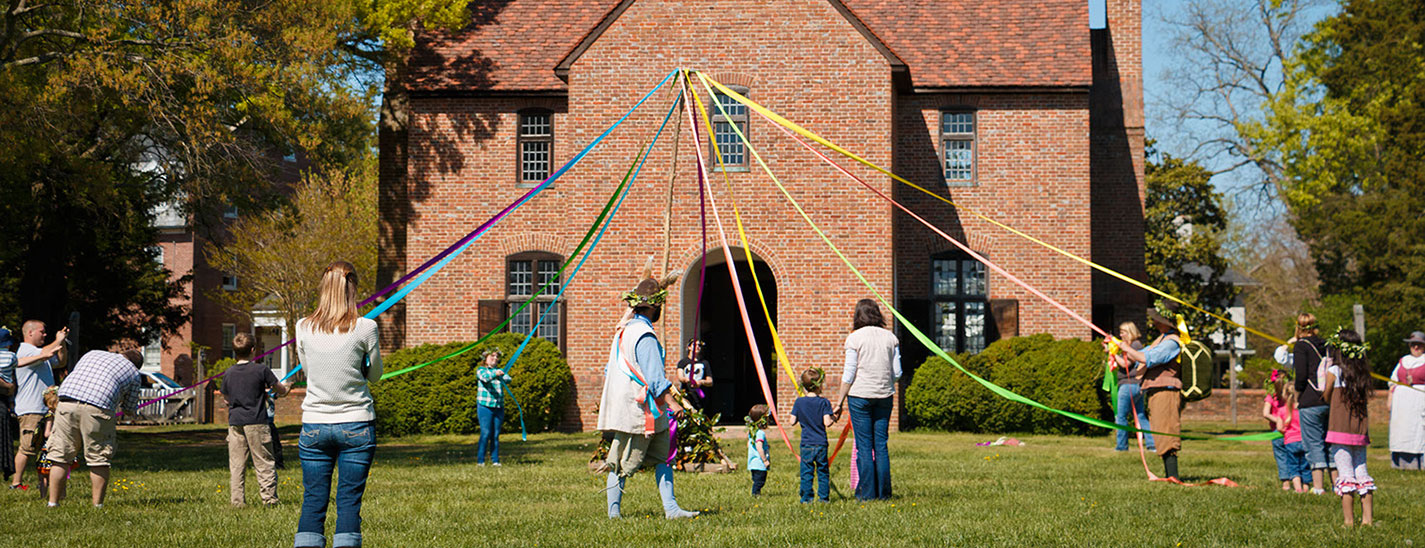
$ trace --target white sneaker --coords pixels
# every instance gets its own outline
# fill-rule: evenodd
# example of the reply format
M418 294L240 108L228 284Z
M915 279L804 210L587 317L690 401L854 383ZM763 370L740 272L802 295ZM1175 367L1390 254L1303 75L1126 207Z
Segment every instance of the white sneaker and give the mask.
M500 464L502 463L496 462L492 464L495 467L499 467L503 466Z

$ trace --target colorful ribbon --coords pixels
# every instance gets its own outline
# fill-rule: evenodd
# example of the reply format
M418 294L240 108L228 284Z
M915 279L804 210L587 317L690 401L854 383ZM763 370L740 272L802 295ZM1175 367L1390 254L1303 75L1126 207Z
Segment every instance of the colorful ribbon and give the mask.
M734 125L733 129L739 135L748 151L786 199L813 230L833 252L872 293L875 298L894 315L898 322L924 346L933 353L1000 397L1064 416L1082 422L1104 428L1134 431L1143 431L1136 428L1123 426L1069 411L1053 408L1004 388L977 375L962 366L904 317L863 275L815 223L770 169L760 155ZM1183 432L1177 436L1187 439L1217 439L1235 441L1252 441L1273 439L1281 435L1277 432L1272 432L1242 436L1211 437ZM736 93L720 86L725 93ZM1158 434L1166 436L1171 434Z
M775 325L770 315L770 308L767 304L763 290L757 275L753 257L744 226L726 167L723 165L721 152L717 152L713 155L722 174L731 202L735 223L748 267L752 277L757 295L774 344L774 348L779 362L791 381L793 387L799 397L805 394L788 357ZM712 124L705 107L699 101L698 108L710 135L715 135ZM721 103L715 100L715 96L709 88L709 97L714 99L713 103L725 117L726 112ZM729 124L735 132L741 133L736 124ZM728 268L732 270L736 266L729 261ZM685 87L687 78L685 74L684 81ZM694 89L694 98L698 97ZM717 150L715 142L713 150Z
M572 271L556 295L554 301L559 302L588 258L592 255L622 204L624 200L636 181L647 158L658 141L674 111L681 102L681 97L676 97L673 103L648 147L649 154L642 154L628 184L623 189L607 218L603 222L589 248ZM505 371L509 371L520 356L552 308L546 307L541 313L521 343L506 363Z
M699 72L700 76L723 93L752 109L776 124L791 130L841 154L934 198L1030 241L1088 266L1160 296L1182 304L1226 323L1246 330L1272 341L1281 342L1280 339L1201 308L1191 303L1106 267L1083 258L959 204L926 189L839 146L832 142L788 120L720 83L714 79Z
M711 189L705 176L706 166L702 154L702 141L692 109L688 109L688 114L694 133L694 146L697 160L699 183L705 187L708 203L711 207L722 245L722 249L725 259L749 346L764 396L769 408L769 413L775 421L780 434L789 450L796 455L781 421L777 419L776 401L770 389L740 284L734 261L715 200L712 197ZM687 84L684 77L684 93L691 95L693 101L688 104L695 104L706 122L707 114L699 98ZM710 122L708 128L712 136Z
M365 316L373 318L391 307L420 285L434 273L442 268L467 248L487 230L505 216L551 184L576 164L646 101L667 83L679 71L675 69L669 73L650 91L616 121L549 177L509 206L453 244L401 278L360 302L358 306L364 306L416 276L422 274L421 279L391 298L382 302ZM195 388L222 376L225 372L210 376L194 384L162 396L140 403L135 409L140 409ZM254 358L254 362L294 342L294 337ZM301 369L299 365L283 377L284 381ZM439 263L435 269L422 275L428 268Z
M383 374L382 380L420 369L460 355L475 348L489 338L498 333L516 316L524 310L561 278L566 270L574 261L593 237L598 228L609 214L625 187L629 184L631 175L645 149L641 149L630 165L624 177L609 198L600 214L586 232L582 240L561 266L554 278L540 285L534 293L493 329L476 340L444 356L396 371Z

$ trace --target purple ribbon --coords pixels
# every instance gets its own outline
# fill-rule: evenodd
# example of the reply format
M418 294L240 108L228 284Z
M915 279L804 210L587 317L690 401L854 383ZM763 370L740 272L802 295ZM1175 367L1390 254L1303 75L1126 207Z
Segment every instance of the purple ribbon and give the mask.
M670 450L666 463L670 465L674 464L678 449L677 426L677 417L675 417L670 414L669 437L670 435Z

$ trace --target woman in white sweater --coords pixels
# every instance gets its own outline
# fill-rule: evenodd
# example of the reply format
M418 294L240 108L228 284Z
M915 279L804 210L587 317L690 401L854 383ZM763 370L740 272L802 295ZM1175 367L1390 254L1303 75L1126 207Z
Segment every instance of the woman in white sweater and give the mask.
M891 495L890 467L887 446L889 424L897 382L902 374L897 336L885 328L886 322L876 301L862 298L856 305L853 321L853 331L847 338L845 344L846 361L840 393L835 401L835 416L839 418L844 407L848 407L857 450L855 464L859 478L856 490L857 500L889 499Z
M374 431L375 410L368 383L378 380L383 372L379 348L379 338L375 321L360 316L356 298L357 276L352 264L337 260L327 267L320 281L318 306L315 312L297 322L297 355L307 377L307 392L302 405L304 419L298 448L303 471L304 496L294 547L325 547L325 522L333 471L339 475L336 496L337 517L332 542L334 548L361 546L360 510L368 473L373 460L376 446Z

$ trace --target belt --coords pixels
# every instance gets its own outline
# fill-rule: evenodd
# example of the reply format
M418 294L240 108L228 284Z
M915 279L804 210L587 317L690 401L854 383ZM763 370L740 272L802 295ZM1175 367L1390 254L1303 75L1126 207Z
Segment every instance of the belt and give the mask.
M102 407L88 402L70 397L62 396L57 399L61 402L79 403L82 404L97 408L102 409Z

